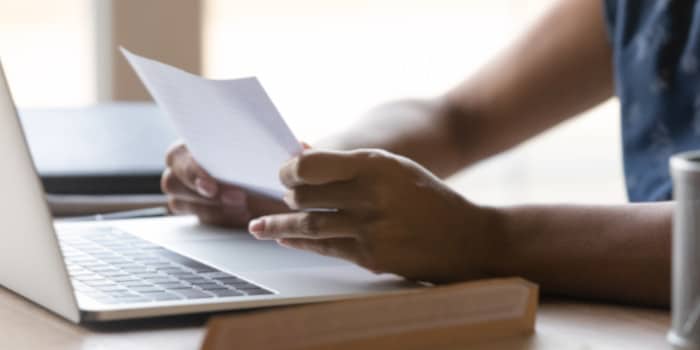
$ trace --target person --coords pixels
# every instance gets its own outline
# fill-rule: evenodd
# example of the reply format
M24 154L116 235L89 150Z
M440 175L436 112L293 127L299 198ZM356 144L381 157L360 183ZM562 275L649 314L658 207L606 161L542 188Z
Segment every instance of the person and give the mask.
M394 101L371 110L363 124L321 142L282 166L279 177L289 190L283 201L275 201L217 181L205 172L182 144L169 152L162 184L173 212L196 214L203 223L247 228L257 239L276 240L280 245L347 259L376 272L390 272L412 279L441 283L489 277L519 275L538 283L544 293L636 304L668 306L670 297L671 187L667 163L673 153L700 147L700 90L696 82L700 72L700 7L693 1L573 0L559 2L516 42L463 83L436 99ZM530 205L499 207L477 205L448 187L440 180L467 166L508 149L614 96L618 97L621 105L625 177L630 203L618 205ZM334 208L338 211L304 211L308 208Z

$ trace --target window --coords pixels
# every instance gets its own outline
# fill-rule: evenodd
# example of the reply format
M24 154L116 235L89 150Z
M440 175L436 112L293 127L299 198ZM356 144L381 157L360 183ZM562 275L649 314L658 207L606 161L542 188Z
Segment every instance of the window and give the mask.
M96 97L95 64L92 5L92 0L64 0L60 1L22 0L22 1L0 1L0 57L5 70L16 102L19 107L52 107L75 106L94 103Z

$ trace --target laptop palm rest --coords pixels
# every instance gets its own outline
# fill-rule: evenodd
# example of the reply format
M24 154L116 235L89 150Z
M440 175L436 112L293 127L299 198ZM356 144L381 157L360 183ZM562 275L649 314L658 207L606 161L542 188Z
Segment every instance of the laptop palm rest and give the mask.
M120 222L115 225L126 231L157 243L185 255L225 270L237 272L245 272L305 268L312 268L340 266L346 266L351 264L342 260L279 246L273 241L259 241L246 232L241 230L223 229L201 225L191 218L169 219L154 219L132 220Z

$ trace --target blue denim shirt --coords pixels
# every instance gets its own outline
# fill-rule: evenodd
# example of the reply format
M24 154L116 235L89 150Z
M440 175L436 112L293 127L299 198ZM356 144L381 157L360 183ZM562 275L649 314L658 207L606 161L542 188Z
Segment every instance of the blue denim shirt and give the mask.
M621 104L621 115L624 163L627 190L630 201L652 201L667 200L671 198L671 182L668 167L668 159L673 153L700 148L700 6L695 1L683 0L605 0L605 14L610 34L615 72L615 88Z

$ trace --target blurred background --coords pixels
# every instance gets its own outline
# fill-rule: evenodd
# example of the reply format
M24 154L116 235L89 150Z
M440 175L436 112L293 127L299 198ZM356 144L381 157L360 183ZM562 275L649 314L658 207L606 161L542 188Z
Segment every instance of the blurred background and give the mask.
M311 142L355 122L369 108L384 101L404 97L424 97L440 94L464 79L517 36L556 1L552 0L301 0L297 1L279 0L61 0L0 0L0 53L18 108L80 107L115 100L149 99L115 50L117 44L210 78L232 78L257 75L298 138ZM620 146L618 104L613 100L540 136L510 152L472 167L449 180L458 190L479 203L508 204L531 202L624 203L625 198Z

